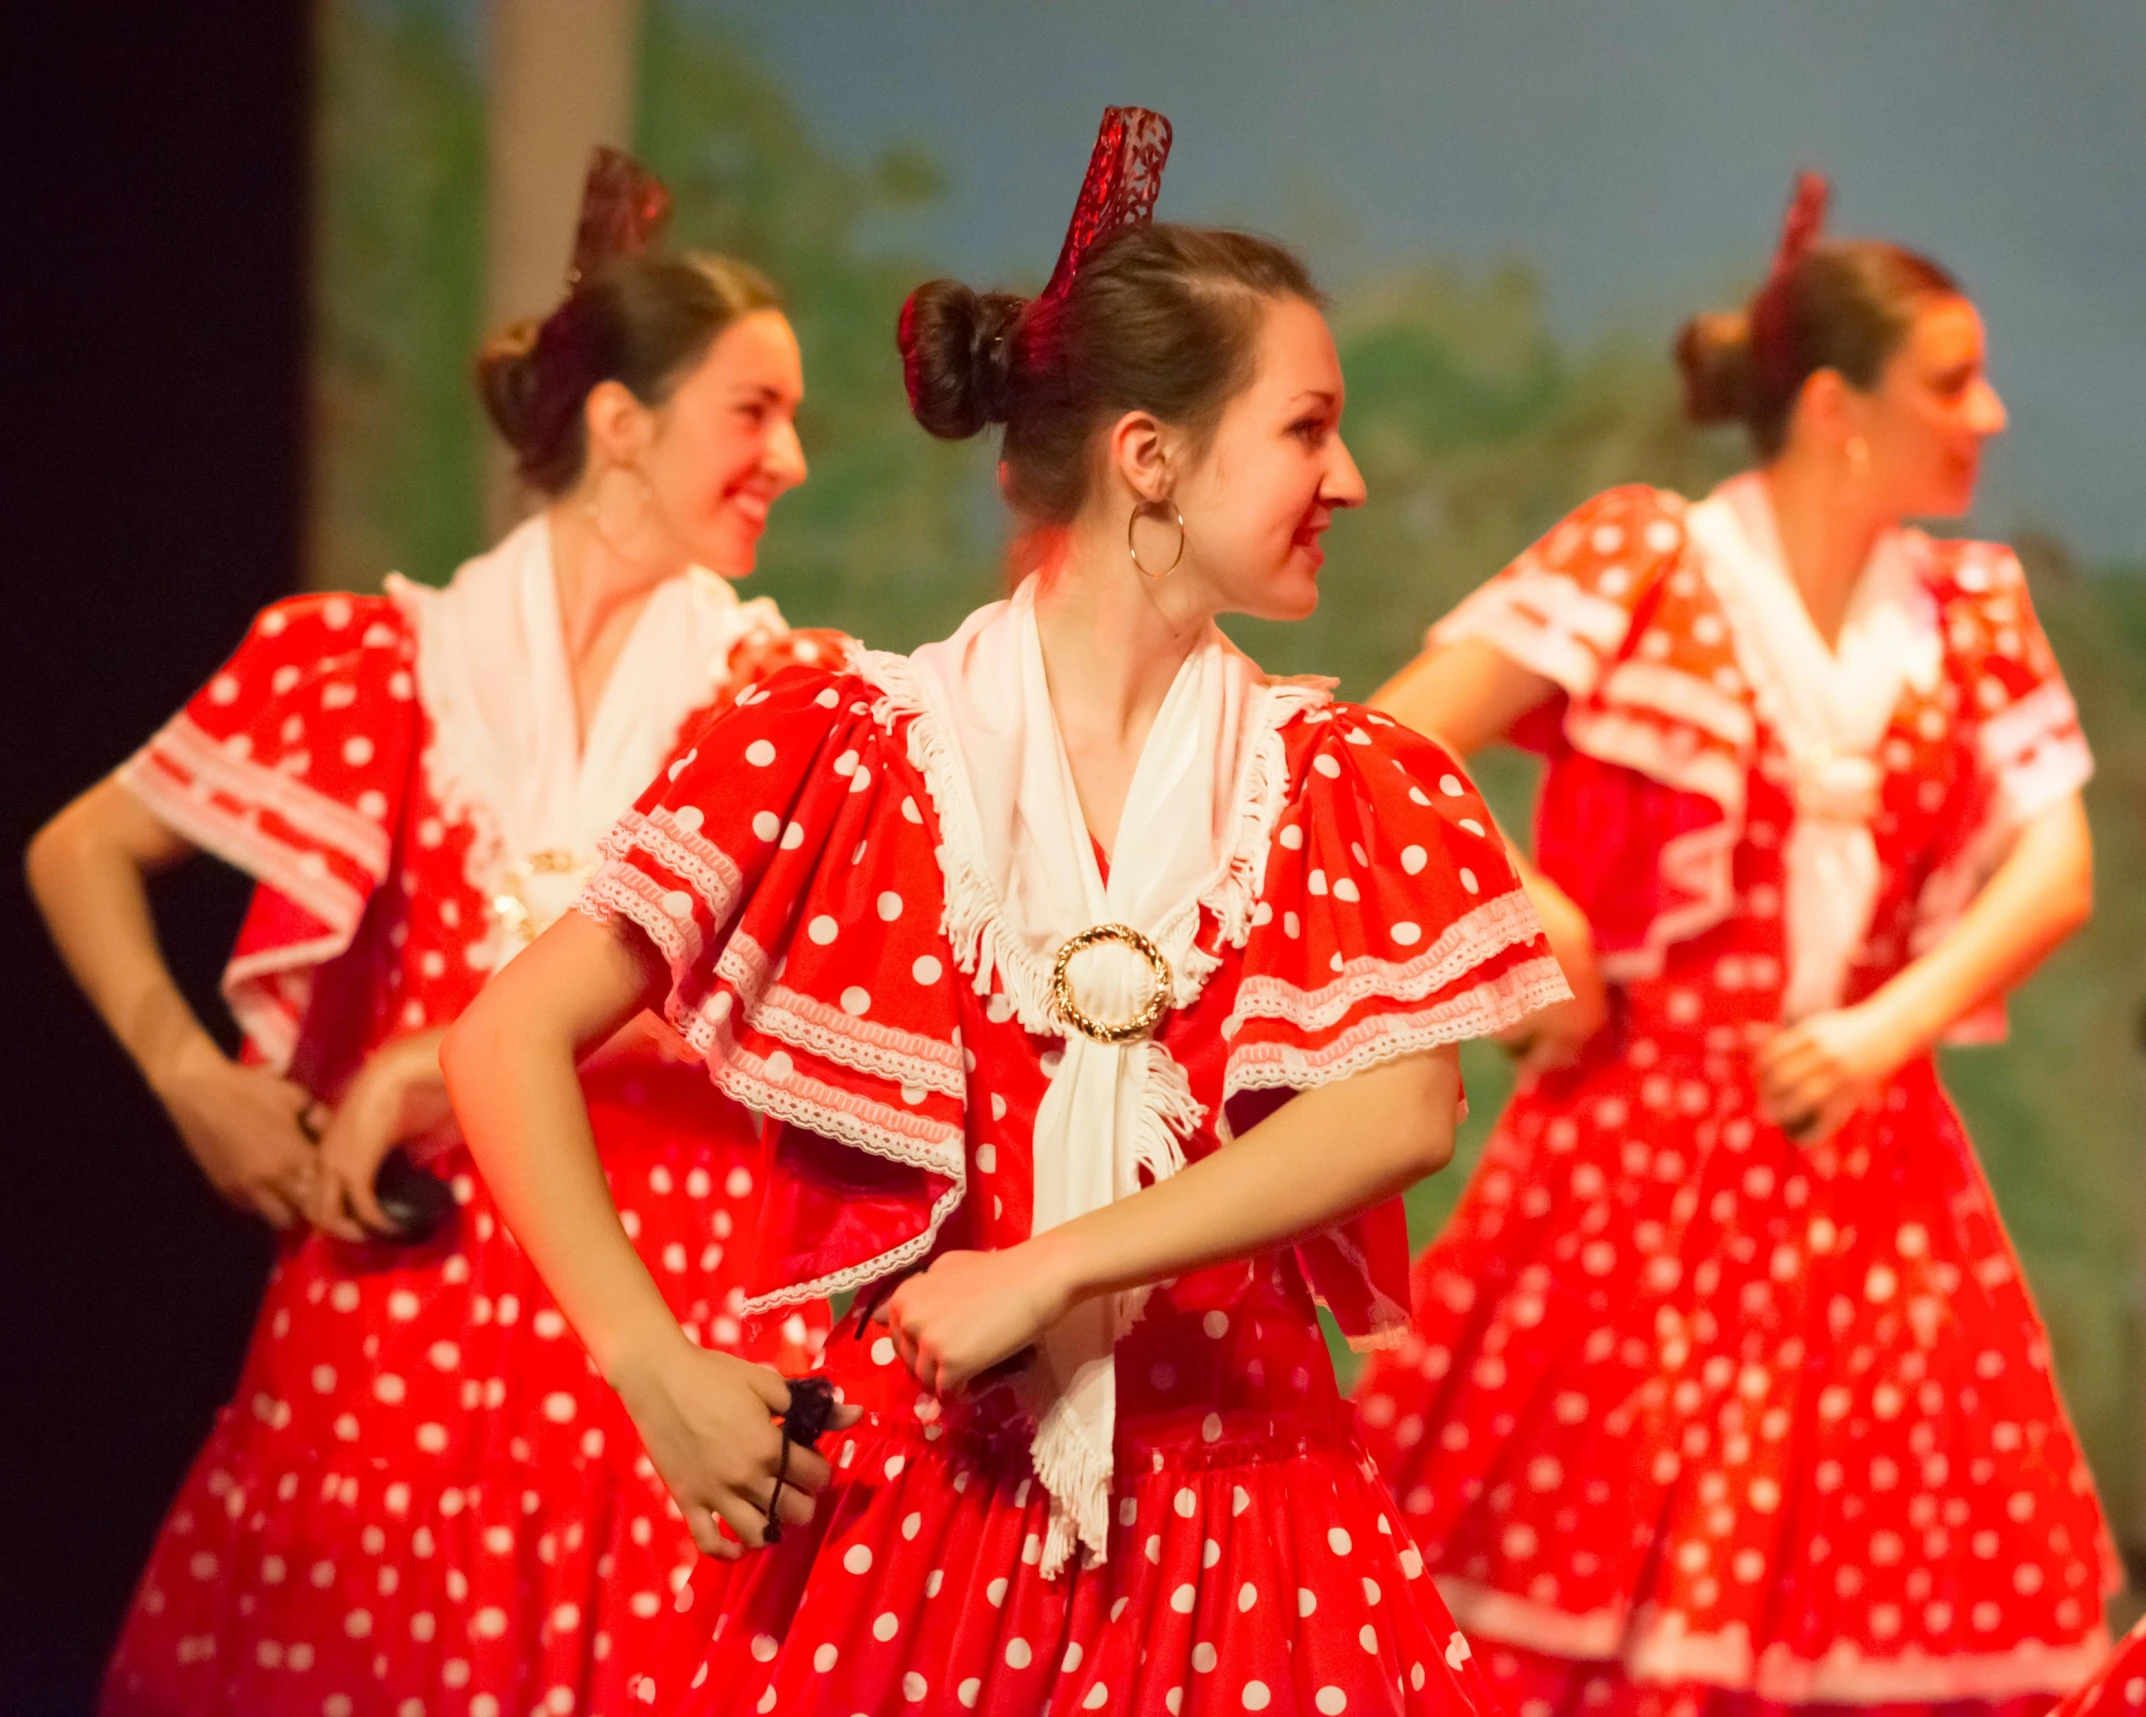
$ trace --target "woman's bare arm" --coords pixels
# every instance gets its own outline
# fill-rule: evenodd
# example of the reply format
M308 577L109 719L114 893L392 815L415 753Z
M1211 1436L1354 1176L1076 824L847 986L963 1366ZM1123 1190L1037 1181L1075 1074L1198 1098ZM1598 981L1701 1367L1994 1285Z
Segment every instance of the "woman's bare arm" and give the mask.
M1761 1100L1768 1118L1804 1137L1821 1137L1853 1112L1866 1094L1902 1064L1932 1047L1955 1022L2019 983L2090 916L2092 905L2092 841L2082 802L2074 793L2038 814L2023 829L2006 858L1947 934L1861 1003L1811 1017L1780 1032L1761 1051L1756 1062Z
M1458 1055L1450 1045L1300 1093L1228 1146L1154 1185L1004 1251L944 1253L927 1272L903 1283L880 1311L903 1357L927 1390L951 1389L1016 1352L1084 1300L1265 1251L1370 1208L1445 1165L1451 1154L1459 1088Z
M311 1099L302 1088L261 1068L240 1066L225 1056L187 1004L160 953L146 881L198 851L110 777L79 796L40 829L28 847L25 866L30 892L71 975L164 1106L204 1173L226 1198L282 1227L304 1214L317 1160L300 1122Z
M702 1550L721 1557L739 1553L714 1527L719 1517L748 1548L765 1543L765 1510L784 1451L771 1417L788 1406L788 1389L776 1372L691 1345L622 1228L605 1179L576 1070L578 1061L663 996L668 980L663 960L637 932L605 927L569 912L493 980L448 1032L440 1057L457 1118L503 1216L632 1417ZM832 1475L824 1460L801 1447L789 1452L779 1517L791 1525L811 1519L812 1497Z
M604 1374L611 1379L632 1353L679 1338L676 1322L622 1228L599 1161L577 1072L579 1060L662 996L666 977L660 956L640 937L612 932L570 912L495 977L447 1033L439 1056L457 1119L501 1212Z
M36 833L26 852L27 885L64 962L88 1001L153 1085L156 1071L209 1037L180 992L162 958L146 886L147 878L175 866L198 851L110 777L75 798Z
M1429 646L1374 694L1369 704L1437 742L1462 759L1505 737L1522 717L1560 693L1555 682L1526 668L1481 638L1463 638L1450 644Z
M2008 855L1947 934L1882 987L1883 1006L1898 1016L1904 1035L1919 1048L1935 1043L1959 1019L2018 985L2091 916L2093 903L2093 840L2082 801L2076 792L2035 816L2021 831Z
M1300 1092L1232 1143L1149 1188L1037 1237L1056 1258L1075 1300L1122 1290L1271 1249L1377 1205L1445 1166L1451 1160L1460 1089L1457 1049L1450 1045L1393 1061L1343 1080Z

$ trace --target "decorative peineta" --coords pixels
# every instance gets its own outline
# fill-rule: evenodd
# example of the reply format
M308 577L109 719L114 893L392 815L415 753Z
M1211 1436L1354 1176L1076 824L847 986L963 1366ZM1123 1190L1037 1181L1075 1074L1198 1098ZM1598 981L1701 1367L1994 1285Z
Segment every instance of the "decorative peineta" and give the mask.
M1770 273L1773 278L1784 276L1815 246L1822 232L1830 198L1830 183L1822 174L1808 169L1799 173L1789 205L1784 217Z
M1173 136L1171 124L1163 115L1140 107L1109 107L1104 112L1079 198L1054 270L1040 298L1047 302L1065 294L1082 262L1099 242L1122 229L1151 222Z
M1749 333L1753 363L1759 375L1783 387L1797 374L1797 339L1789 283L1797 266L1819 241L1830 196L1830 183L1819 172L1800 171L1783 222L1767 280L1751 303Z
M569 293L603 265L619 257L637 255L651 248L662 234L671 213L671 194L658 178L625 153L602 145L593 150L585 182L573 252L565 283Z

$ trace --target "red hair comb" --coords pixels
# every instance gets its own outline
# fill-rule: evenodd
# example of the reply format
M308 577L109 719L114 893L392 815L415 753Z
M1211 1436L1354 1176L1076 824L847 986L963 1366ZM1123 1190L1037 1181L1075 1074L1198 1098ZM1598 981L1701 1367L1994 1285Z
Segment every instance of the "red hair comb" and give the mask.
M1750 304L1750 336L1753 355L1761 373L1779 380L1793 375L1795 332L1787 283L1795 268L1820 240L1830 195L1829 183L1822 174L1807 170L1799 173L1782 225L1768 276Z
M1823 228L1830 198L1830 183L1822 174L1807 169L1799 173L1781 228L1771 272L1777 277L1790 271L1817 243Z
M626 153L599 145L593 152L585 181L574 247L566 281L569 292L605 264L621 256L639 255L652 247L660 237L671 213L671 197L660 180Z
M1163 115L1140 107L1109 107L1104 112L1079 198L1054 270L1040 298L1052 301L1066 292L1083 260L1100 242L1122 229L1151 222L1173 136L1171 124Z

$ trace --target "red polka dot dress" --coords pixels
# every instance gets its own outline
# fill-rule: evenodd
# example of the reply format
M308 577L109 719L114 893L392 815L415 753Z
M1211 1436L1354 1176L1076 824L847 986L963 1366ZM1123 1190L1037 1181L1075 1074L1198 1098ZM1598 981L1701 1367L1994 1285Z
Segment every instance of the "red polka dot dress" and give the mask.
M1159 1286L1111 1357L1117 1401L1104 1555L1049 1570L1053 1504L1030 1461L1036 1419L1012 1386L942 1401L919 1392L881 1329L837 1328L824 1364L866 1419L822 1443L837 1471L811 1526L736 1564L702 1564L639 1691L657 1711L750 1712L1483 1713L1496 1709L1469 1646L1441 1605L1402 1520L1356 1446L1315 1318L1316 1298L1361 1338L1394 1334L1405 1314L1405 1226L1391 1205L1290 1249ZM1068 1036L1026 1024L1006 955L978 964L996 931L957 895L972 882L937 729L894 658L867 656L860 672L793 671L748 694L617 831L584 910L636 926L671 958L670 1017L726 1090L777 1117L754 1304L876 1282L947 1247L1000 1248L1027 1238L1039 1194L1032 1140ZM1195 1000L1164 1012L1149 1051L1182 1071L1186 1156L1200 1157L1301 1089L1515 1018L1563 988L1478 797L1443 752L1376 715L1291 687L1261 694L1258 776L1227 877L1203 902L1195 939L1213 965Z
M458 1208L442 1234L423 1246L354 1245L301 1229L281 1244L240 1381L160 1531L105 1682L107 1717L556 1713L623 1710L624 1667L642 1657L696 1553L626 1418L499 1220L463 1148L453 1144L426 1165L452 1184ZM225 982L253 1059L312 1068L329 1090L377 1045L452 1020L527 923L486 805L442 766L440 725L426 699L424 592L384 598L302 597L269 608L228 666L126 766L121 778L164 822L259 879ZM643 1041L585 1075L592 1121L622 1219L687 1331L708 1346L739 1347L742 1249L758 1205L756 1129L676 1051ZM825 1328L824 1307L801 1303L758 1332L756 1352L795 1371L808 1365ZM700 703L724 690L732 662L783 660L819 646L756 623L702 674Z
M1537 836L1542 865L1589 913L1613 996L1612 1025L1573 1068L1522 1083L1449 1226L1415 1266L1411 1339L1373 1362L1359 1389L1359 1426L1453 1609L1515 1712L2043 1707L2087 1677L2102 1655L2101 1595L2117 1578L2093 1486L2052 1380L2046 1338L1972 1150L1927 1056L1906 1066L1829 1139L1802 1146L1759 1117L1750 1057L1782 1021L1862 998L1943 933L2033 814L2079 787L2090 767L2073 708L2007 550L1898 532L1866 569L1834 655L1823 656L1779 560L1763 490L1743 478L1700 506L1632 488L1593 501L1443 622L1436 637L1481 637L1562 688L1526 738L1548 754Z

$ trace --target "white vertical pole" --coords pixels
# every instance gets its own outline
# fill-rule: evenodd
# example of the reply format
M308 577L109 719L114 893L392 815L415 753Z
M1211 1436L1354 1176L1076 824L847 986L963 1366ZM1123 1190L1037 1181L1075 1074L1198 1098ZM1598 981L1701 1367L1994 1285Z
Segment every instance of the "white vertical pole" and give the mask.
M596 145L631 146L642 0L491 0L486 281L486 333L553 308L562 293L589 152ZM531 503L512 471L511 456L494 440L487 457L485 506L488 531L495 540Z

